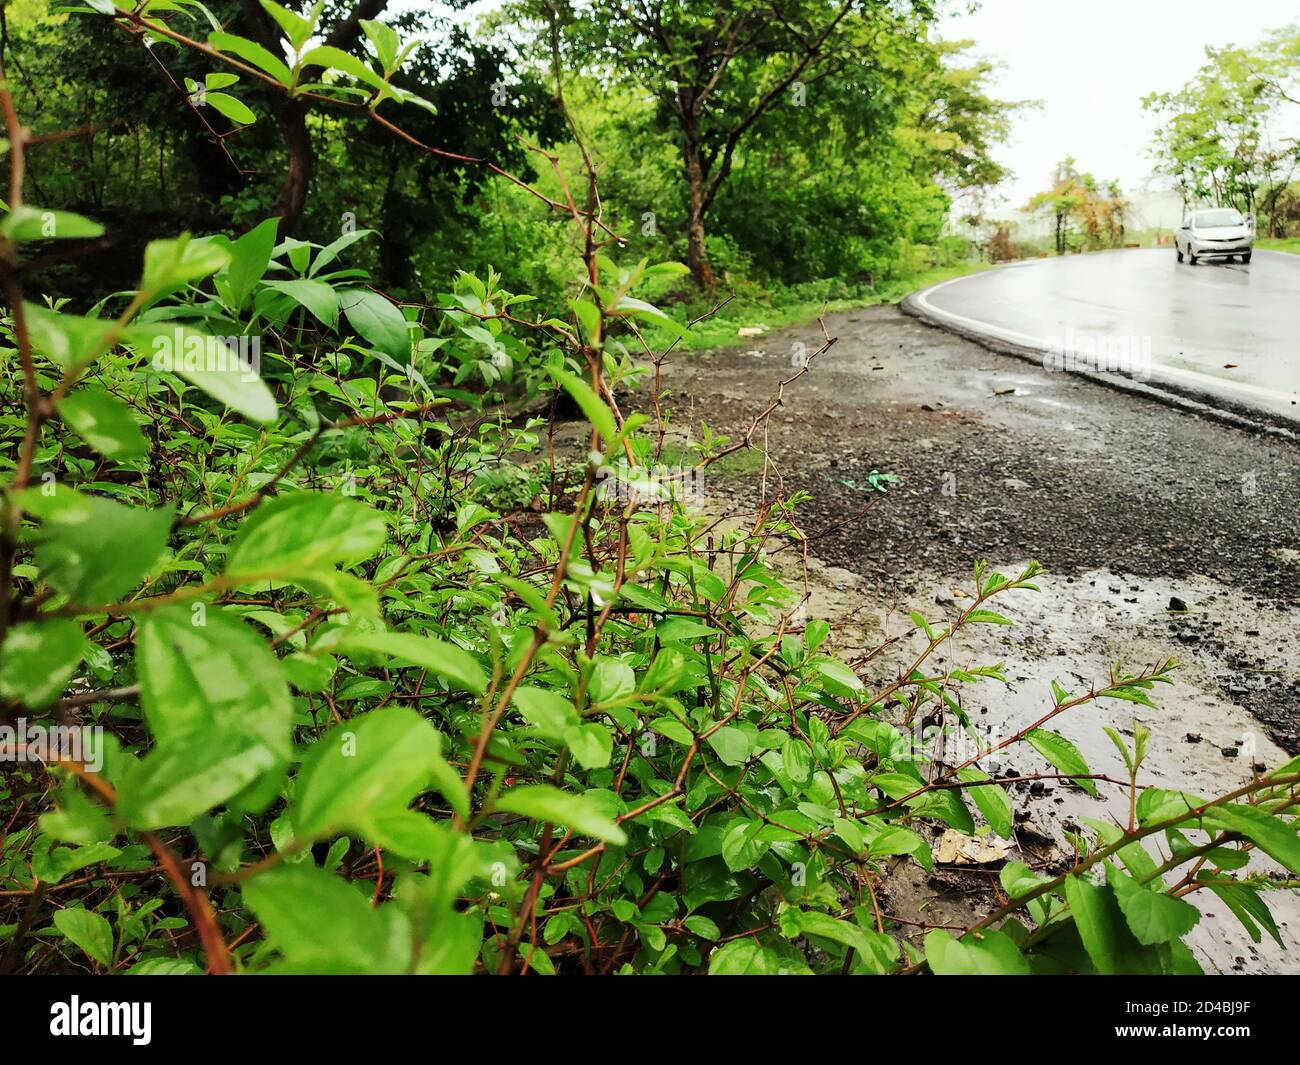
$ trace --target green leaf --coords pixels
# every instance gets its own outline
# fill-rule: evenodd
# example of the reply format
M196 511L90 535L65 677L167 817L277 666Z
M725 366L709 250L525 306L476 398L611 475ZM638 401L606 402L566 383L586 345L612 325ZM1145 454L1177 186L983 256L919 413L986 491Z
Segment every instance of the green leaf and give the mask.
M375 554L387 540L388 528L383 515L355 499L312 492L292 492L261 503L244 522L227 556L225 575L237 580L284 579L365 560Z
M141 831L190 824L196 817L233 798L264 775L283 763L264 743L246 734L226 732L211 724L160 744L141 761L132 764L118 792L116 811L128 825Z
M590 697L593 703L598 704L614 701L632 693L636 687L635 674L630 666L619 660L599 655L593 668L589 685Z
M302 278L284 280L272 280L264 282L266 288L282 293L306 309L320 321L332 329L337 326L339 313L339 296L331 286L321 281Z
M311 49L302 56L300 63L301 68L317 66L342 72L362 82L377 88L387 88L381 77L361 60L338 48L329 46L319 46Z
M1013 816L1011 799L1005 788L999 784L979 784L965 790L995 833L1003 838L1012 838ZM974 766L970 766L960 771L957 778L964 782L989 781L988 775Z
M812 774L812 754L808 747L807 743L797 737L791 736L785 740L782 749L782 762L785 772L796 785L802 786L808 784Z
M53 923L62 936L79 948L89 957L107 968L112 962L114 939L112 929L108 921L99 914L86 909L69 907L56 911L53 917Z
M295 51L300 50L313 34L320 12L319 5L310 10L306 19L273 0L260 0L262 7L278 24Z
M890 971L899 954L899 947L892 938L876 931L865 929L854 923L833 918L825 913L791 907L782 912L781 919L782 932L790 939L798 935L815 935L843 945L856 951L861 962L872 972L882 974Z
M576 709L568 698L560 693L532 686L519 686L513 695L512 702L532 726L545 736L559 739L567 728L578 725L580 720Z
M1085 760L1075 745L1063 736L1049 730L1039 728L1028 731L1025 738L1048 762L1062 773L1067 775L1091 773ZM1075 782L1090 795L1097 796L1095 782L1086 778L1075 778Z
M187 233L178 238L152 241L146 246L140 291L154 298L175 290L191 282L212 274L226 266L230 259L230 252L222 245L203 238L193 238Z
M1116 729L1106 726L1103 730L1111 740L1121 757L1127 769L1132 772L1134 768L1133 763L1133 757L1128 747L1119 733Z
M1267 854L1293 873L1300 874L1300 837L1293 825L1256 807L1240 804L1225 804L1211 807L1205 813L1204 821L1206 825L1237 833L1247 838Z
M487 688L487 678L483 669L470 653L448 642L432 637L404 633L347 630L330 649L346 654L355 652L385 656L429 671L447 681L450 687L481 695Z
M193 384L210 396L253 421L266 424L275 420L277 407L274 396L255 368L247 364L237 351L224 341L187 326L172 322L135 323L123 331L122 342L149 359L149 366L157 372L172 372Z
M0 649L0 697L16 700L30 708L37 709L45 706L57 698L82 661L86 645L81 626L70 620L53 619L45 621L20 623L9 630Z
M442 761L439 736L433 726L410 707L389 706L357 716L325 733L309 750L297 777L293 815L295 835L308 840L353 829L365 833L370 818L406 809L413 799L430 786L435 763Z
M573 374L557 367L550 367L549 371L551 375L570 395L607 444L615 439L618 434L617 426L612 412L609 407L588 384Z
M712 953L709 960L709 975L728 976L759 975L779 975L787 972L788 964L777 952L753 939L746 937L729 942Z
M286 86L292 83L293 77L289 68L282 60L258 43L243 37L223 32L213 32L208 39L208 44L217 50L237 56L267 73Z
M31 488L15 495L25 512L41 519L42 524L34 534L36 560L44 580L75 603L89 607L116 602L123 593L141 583L166 546L174 513L170 506L154 509L128 507L103 497L81 493L59 485L48 496L43 489Z
M689 329L662 310L643 300L624 295L617 302L614 309L616 315L642 318L681 337L687 336Z
M16 243L31 242L56 239L83 239L101 237L105 231L103 226L72 212L45 209L22 204L17 210L9 212L0 223L0 236Z
M147 454L148 444L124 402L106 392L81 389L58 401L57 408L64 423L104 456L116 460L139 458Z
M410 358L410 327L399 308L377 292L360 288L338 290L340 307L349 324L359 335L374 347L395 359L404 362Z
M974 609L965 617L965 624L983 624L1014 625L1014 622L999 614L985 609Z
M360 24L375 51L376 56L386 73L394 68L397 61L400 44L396 30L376 20L362 19Z
M627 842L626 833L589 798L563 791L550 785L539 784L522 786L507 791L496 800L495 807L500 812L515 813L542 822L554 822L572 830L579 835L589 836L620 847Z
M285 864L252 877L242 888L243 897L271 942L285 957L285 971L304 973L360 974L397 974L406 971L411 959L410 929L396 908L388 905L374 909L363 892L334 875L307 863Z
M771 843L757 837L764 827L764 821L741 816L734 819L727 827L722 840L722 856L728 868L734 872L755 866L759 860L771 848Z
M1114 895L1109 888L1097 885L1080 876L1072 875L1065 880L1065 892L1080 938L1089 957L1099 972L1105 974L1134 973L1145 971L1139 956L1140 948L1128 929Z
M724 726L711 734L706 741L725 765L738 766L746 762L752 755L754 748L754 737L751 733L732 726Z
M1136 811L1141 824L1146 825L1163 822L1188 815L1190 811L1204 807L1206 800L1190 793L1154 788L1146 788L1139 796Z
M210 106L231 121L239 125L250 125L256 121L256 114L241 101L237 98L229 94L221 92L205 92L202 98L204 104Z
M1200 911L1186 901L1145 887L1111 865L1106 865L1107 879L1130 930L1139 943L1149 946L1179 940L1194 928L1200 919Z
M142 620L137 640L136 665L141 687L141 702L152 733L163 747L192 733L215 731L256 740L282 761L290 758L292 706L284 671L264 640L247 624L218 609L201 607L197 610L178 604L153 611Z
M320 274L322 270L336 259L340 253L358 241L375 233L373 229L362 228L350 230L344 233L329 244L319 250L311 261L310 269L306 272L310 278Z
M201 975L202 970L193 962L182 959L166 957L151 957L137 962L125 971L123 975L150 976L193 976Z
M216 282L230 308L237 313L243 310L257 285L267 271L276 242L279 218L268 218L233 242L230 247L231 259L224 273Z
M1020 862L1008 861L999 874L999 880L1004 890L1010 898L1017 898L1026 895L1044 882L1045 878Z
M80 844L91 844L107 842L114 838L116 831L110 823L105 807L91 798L75 784L70 782L58 793L57 808L39 816L39 829L53 839Z
M57 847L44 851L40 840L32 855L31 870L34 876L50 885L56 884L70 874L86 867L114 859L121 854L121 850L106 843L96 843L75 848Z
M1285 949L1280 932L1266 902L1258 891L1251 887L1239 884L1220 883L1209 884L1210 888L1229 908L1238 919L1255 943L1262 942L1259 926L1263 926L1279 947Z
M936 929L928 932L924 940L926 960L931 970L937 975L1030 975L1029 965L1011 938L1002 931L985 931L967 934L960 940L955 939L946 930Z
M600 309L587 300L574 299L569 301L569 305L578 321L583 338L589 342L593 341L596 337L600 326Z
M684 927L695 935L711 942L716 942L721 936L721 932L716 922L703 915L696 914L685 918L682 923Z
M107 351L110 345L106 343L116 328L115 322L58 313L33 303L23 303L23 313L32 347L59 367L65 370L86 365Z
M600 723L591 722L566 729L562 738L581 767L588 770L602 768L609 765L613 751L613 738L608 728Z
M861 692L864 688L864 684L854 671L837 659L826 657L817 657L809 664L826 679L839 686L854 692Z

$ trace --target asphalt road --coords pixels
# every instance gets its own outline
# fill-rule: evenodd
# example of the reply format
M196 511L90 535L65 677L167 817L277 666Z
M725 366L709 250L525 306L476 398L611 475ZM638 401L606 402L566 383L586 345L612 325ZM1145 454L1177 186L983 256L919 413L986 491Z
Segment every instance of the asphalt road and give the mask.
M1178 264L1172 248L1097 253L1017 263L946 282L911 297L913 308L930 321L974 337L1047 354L1047 366L1115 374L1210 401L1300 424L1300 256L1257 250L1251 264L1202 260L1199 265Z

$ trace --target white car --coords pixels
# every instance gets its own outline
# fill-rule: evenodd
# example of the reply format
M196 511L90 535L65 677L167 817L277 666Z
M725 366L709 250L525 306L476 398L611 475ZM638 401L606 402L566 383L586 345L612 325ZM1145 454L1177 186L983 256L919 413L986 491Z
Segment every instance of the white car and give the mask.
M1175 236L1177 260L1195 266L1200 258L1212 256L1225 256L1230 260L1239 254L1243 263L1251 262L1255 232L1253 218L1245 218L1236 210L1229 207L1194 211L1185 220Z

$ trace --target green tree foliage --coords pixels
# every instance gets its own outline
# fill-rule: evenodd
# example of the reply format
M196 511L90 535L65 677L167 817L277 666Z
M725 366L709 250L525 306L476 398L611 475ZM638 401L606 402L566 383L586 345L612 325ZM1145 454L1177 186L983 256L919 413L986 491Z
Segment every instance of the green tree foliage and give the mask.
M1207 61L1187 84L1177 91L1152 94L1143 100L1146 108L1162 118L1154 146L1159 169L1173 179L1186 205L1232 205L1245 213L1260 212L1266 219L1269 234L1283 236L1289 188L1300 165L1300 143L1292 133L1295 108L1295 86L1300 69L1295 26L1270 34L1253 48L1208 48Z
M245 228L275 213L286 234L328 242L349 229L373 229L379 236L364 250L378 277L394 291L412 291L423 269L447 270L464 261L488 220L478 207L492 171L457 158L412 152L371 120L317 99L287 97L246 72L215 71L210 58L165 37L146 47L144 36L126 26L36 11L10 19L7 57L19 108L42 128L85 131L83 135L45 146L30 159L32 186L43 202L93 214L110 222L112 243L40 277L43 284L102 295L118 286L120 258L138 256L149 239L181 229ZM397 31L420 40L393 79L394 86L430 102L407 121L407 132L429 146L455 145L454 155L492 161L531 178L530 159L518 136L547 145L562 131L557 110L536 76L500 48L477 39L449 21L417 10L394 18ZM215 23L199 12L167 17L168 25L203 40L217 27L254 40L274 57L290 46L284 29L255 2L219 0L205 6ZM362 56L369 47L361 24L385 6L374 0L321 11L322 44ZM238 79L213 91L208 79ZM436 258L419 249L437 246Z
M925 28L931 16L927 5L823 0L781 5L778 11L763 1L721 5L657 0L644 4L626 5L596 1L565 8L564 44L570 65L589 70L599 80L631 85L654 98L656 126L670 134L678 149L678 167L684 198L687 261L697 285L711 291L715 280L707 240L714 207L747 146L774 139L778 128L795 134L794 143L780 148L813 155L815 167L835 167L847 142L864 155L889 131L903 103L905 80L925 51ZM826 152L819 150L818 134L833 139Z

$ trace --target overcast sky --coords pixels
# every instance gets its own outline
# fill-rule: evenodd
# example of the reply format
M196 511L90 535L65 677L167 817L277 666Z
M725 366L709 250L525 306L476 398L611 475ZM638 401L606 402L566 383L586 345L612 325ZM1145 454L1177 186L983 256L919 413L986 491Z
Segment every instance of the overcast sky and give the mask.
M1104 178L1120 180L1127 192L1139 190L1150 177L1151 161L1146 154L1154 124L1142 111L1140 99L1149 92L1175 90L1185 83L1202 63L1205 44L1251 44L1266 30L1291 23L1300 15L1297 0L1097 0L986 0L974 15L948 16L940 26L944 38L975 38L980 52L1007 64L998 81L998 94L1006 98L1043 100L1042 110L1022 113L1016 120L1012 141L997 153L1017 174L1005 189L1006 206L1019 207L1045 185L1057 160L1073 154L1080 169Z

